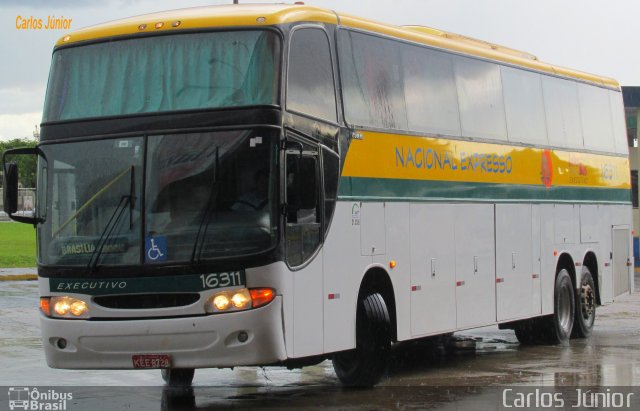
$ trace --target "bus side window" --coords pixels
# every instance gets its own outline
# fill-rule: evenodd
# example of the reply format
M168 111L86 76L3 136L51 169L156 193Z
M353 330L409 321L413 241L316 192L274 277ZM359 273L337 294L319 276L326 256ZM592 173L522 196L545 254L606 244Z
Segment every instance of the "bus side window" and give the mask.
M289 55L289 65L287 83L287 109L336 123L336 103L331 55L328 36L321 28L305 28L293 31Z

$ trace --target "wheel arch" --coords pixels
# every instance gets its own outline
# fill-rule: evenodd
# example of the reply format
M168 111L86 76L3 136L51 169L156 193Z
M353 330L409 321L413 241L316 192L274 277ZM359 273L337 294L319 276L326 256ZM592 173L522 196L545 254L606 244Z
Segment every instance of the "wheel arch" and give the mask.
M397 327L396 306L395 295L392 282L386 270L380 266L373 266L368 269L364 275L360 285L357 301L361 301L366 295L373 293L379 293L383 298L387 306L391 323L392 339L393 341L397 341Z
M569 253L565 252L559 255L557 262L556 269L556 278L558 274L563 268L567 270L571 279L574 289L576 288L577 280L576 275L575 264L573 259Z

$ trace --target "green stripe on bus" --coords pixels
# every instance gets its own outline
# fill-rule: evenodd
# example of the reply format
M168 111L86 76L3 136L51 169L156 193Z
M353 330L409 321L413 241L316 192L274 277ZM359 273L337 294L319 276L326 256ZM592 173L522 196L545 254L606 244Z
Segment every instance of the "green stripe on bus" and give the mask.
M544 201L585 202L631 203L631 190L625 189L559 186L547 188L543 186L484 183L418 180L392 179L352 177L342 177L340 181L339 197L343 199L352 198L372 199L425 201L430 200L447 200Z

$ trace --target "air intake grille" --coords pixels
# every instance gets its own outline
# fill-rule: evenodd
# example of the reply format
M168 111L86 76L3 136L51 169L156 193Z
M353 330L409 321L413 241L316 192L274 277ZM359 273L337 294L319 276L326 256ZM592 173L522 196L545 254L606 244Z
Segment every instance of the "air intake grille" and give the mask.
M190 305L198 301L201 296L196 293L169 293L165 294L139 294L129 295L111 296L95 297L94 302L99 305L107 308L118 309L144 309L163 308L178 307Z

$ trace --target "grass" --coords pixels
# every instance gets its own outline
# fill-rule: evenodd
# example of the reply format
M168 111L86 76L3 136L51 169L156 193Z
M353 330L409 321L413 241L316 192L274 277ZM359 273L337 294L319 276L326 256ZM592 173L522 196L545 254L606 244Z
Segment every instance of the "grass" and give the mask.
M36 267L36 241L35 230L32 225L12 222L0 222L0 268L31 267Z

